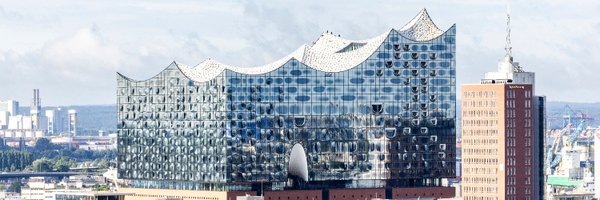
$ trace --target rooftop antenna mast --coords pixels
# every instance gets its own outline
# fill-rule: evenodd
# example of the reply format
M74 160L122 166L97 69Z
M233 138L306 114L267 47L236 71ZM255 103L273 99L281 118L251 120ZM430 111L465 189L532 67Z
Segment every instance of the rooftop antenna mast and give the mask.
M512 63L512 51L511 40L510 35L511 37L510 17L510 6L508 0L507 2L507 22L506 33L507 31L506 40L505 48L506 52L506 56L509 57L509 58Z

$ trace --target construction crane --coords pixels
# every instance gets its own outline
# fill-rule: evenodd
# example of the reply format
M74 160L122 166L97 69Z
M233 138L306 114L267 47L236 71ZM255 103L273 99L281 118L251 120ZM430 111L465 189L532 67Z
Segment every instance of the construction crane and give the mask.
M571 124L576 127L580 126L580 123L584 122L582 123L588 122L594 120L594 118L587 115L586 113L582 112L577 112L572 109L569 105L565 105L563 115L563 126L564 128L567 124Z
M563 137L568 133L571 128L571 124L567 124L565 127L553 135L550 136L554 138L552 146L549 149L547 155L546 162L548 167L548 171L549 171L551 175L555 169L560 163L562 159L562 157L560 153L564 145L563 142Z
M593 136L590 137L586 135L586 129L588 123L594 120L594 118L589 116L587 113L574 111L569 105L566 105L564 109L563 124L567 123L576 124L576 128L571 135L568 142L572 145L582 136L587 136L587 151L588 153L586 162L587 166L591 166L591 159L592 155L591 151L592 147L591 145L593 138Z
M559 131L557 131L554 135L550 135L554 140L552 144L548 150L546 161L547 166L550 173L553 173L562 161L562 157L561 152L565 147L569 148L573 148L576 144L582 135L586 133L587 123L588 122L595 119L582 112L577 112L572 109L569 105L564 106L563 123L563 128ZM591 139L594 137L587 137L588 140L587 143L588 152L590 152L591 144ZM588 155L587 163L590 164L590 155Z

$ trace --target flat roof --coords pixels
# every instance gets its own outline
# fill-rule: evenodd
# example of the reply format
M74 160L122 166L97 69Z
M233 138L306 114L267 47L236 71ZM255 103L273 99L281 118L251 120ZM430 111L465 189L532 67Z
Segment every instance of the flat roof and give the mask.
M566 186L571 186L576 187L580 185L580 181L577 181L569 180L569 178L565 176L548 176L547 180L547 184L549 185Z

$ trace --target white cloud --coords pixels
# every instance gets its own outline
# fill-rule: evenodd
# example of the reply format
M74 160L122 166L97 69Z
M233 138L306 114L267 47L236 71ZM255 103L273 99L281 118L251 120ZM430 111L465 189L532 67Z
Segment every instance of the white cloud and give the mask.
M221 12L230 12L235 9L240 9L239 5L235 3L223 1L197 2L199 1L185 1L183 2L142 2L135 5L138 6L149 11L164 13L173 13L177 14L190 13L198 13Z
M497 61L504 55L505 11L506 7L503 1L413 1L398 2L379 0L366 2L350 1L237 1L215 2L210 1L134 2L109 1L86 3L64 1L48 3L21 1L3 2L0 11L0 53L0 99L16 99L28 102L30 88L41 88L48 104L75 104L114 103L115 72L121 72L135 79L147 79L175 60L192 66L209 57L228 64L246 66L262 65L286 55L303 44L310 44L321 32L329 30L351 39L364 39L375 36L392 28L399 28L425 6L439 27L445 29L457 22L457 50L458 84L478 82L484 72L495 70ZM513 18L513 43L515 59L537 74L539 92L547 95L549 100L598 101L600 95L593 91L593 86L600 83L592 74L600 74L600 57L593 56L599 51L600 16L596 15L600 2L590 1L583 5L561 0L536 4L529 1L510 1Z
M78 32L71 36L54 41L52 41L43 47L41 54L44 60L48 64L56 67L60 69L71 70L71 67L76 66L80 66L79 69L96 70L115 70L123 63L125 54L116 45L105 42L98 32L95 28L88 28L77 31Z

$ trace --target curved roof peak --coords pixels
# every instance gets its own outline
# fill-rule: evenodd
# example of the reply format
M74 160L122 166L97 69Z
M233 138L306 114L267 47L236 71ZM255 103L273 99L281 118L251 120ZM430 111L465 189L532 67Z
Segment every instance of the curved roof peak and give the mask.
M405 37L415 41L426 41L435 38L444 33L445 32L437 27L429 15L426 9L424 8L410 21L406 25L399 29L399 33Z
M393 29L378 36L363 40L352 40L343 38L338 34L328 31L324 32L310 45L303 45L293 52L286 56L271 63L260 66L252 67L245 67L229 65L220 62L210 58L205 60L193 67L187 66L176 62L174 64L184 75L193 80L199 82L209 81L217 76L227 70L238 73L247 74L262 74L270 72L277 69L293 59L311 68L325 72L341 72L352 68L360 64L366 60L381 46L391 33L397 33L406 39L419 42L432 40L444 34L433 22L426 9L423 9L409 22L400 29Z
M178 65L183 73L189 78L199 82L207 81L216 77L225 70L229 70L234 72L246 74L263 74L277 69L287 63L289 60L294 59L310 67L321 71L330 72L337 72L349 69L359 64L368 58L383 42L390 32L388 32L370 39L358 41L348 40L329 32L322 34L311 46L303 45L290 54L276 61L265 65L253 67L244 67L228 65L212 59L206 59L194 67L190 67L182 65ZM351 51L340 52L340 50L354 43L361 43L361 46Z
M321 35L313 44L310 48L313 49L329 49L332 51L336 49L338 50L348 45L350 42L349 40L342 38L333 34L329 32L326 32Z

